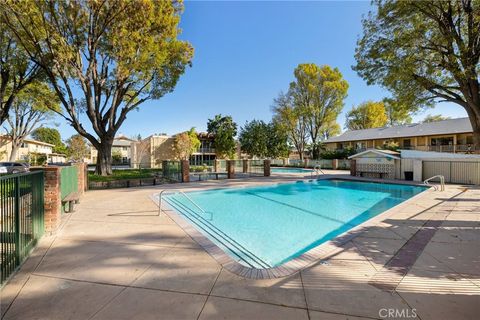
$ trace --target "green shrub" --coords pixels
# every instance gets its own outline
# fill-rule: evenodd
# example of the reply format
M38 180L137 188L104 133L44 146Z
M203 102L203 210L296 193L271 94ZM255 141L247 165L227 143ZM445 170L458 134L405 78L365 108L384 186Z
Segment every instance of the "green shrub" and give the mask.
M328 150L324 151L320 154L321 159L325 159L329 160L334 159L346 159L350 156L356 153L354 149L352 148L346 148L348 149L338 150Z
M399 144L396 142L391 141L386 143L381 147L377 147L377 149L381 149L393 151L398 151L399 148Z

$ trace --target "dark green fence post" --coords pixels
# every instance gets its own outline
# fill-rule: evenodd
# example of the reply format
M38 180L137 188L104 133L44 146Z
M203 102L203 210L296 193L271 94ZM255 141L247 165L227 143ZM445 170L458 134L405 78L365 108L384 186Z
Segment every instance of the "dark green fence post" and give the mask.
M19 180L18 176L14 178L14 188L15 192L14 193L15 197L14 201L15 231L15 253L16 265L20 264L21 259L20 258L20 195Z

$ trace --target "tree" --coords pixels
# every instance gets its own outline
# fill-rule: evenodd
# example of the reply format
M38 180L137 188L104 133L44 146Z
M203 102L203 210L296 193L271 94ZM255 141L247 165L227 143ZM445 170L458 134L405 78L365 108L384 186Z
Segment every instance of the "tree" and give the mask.
M179 159L184 160L188 160L193 153L197 151L201 147L201 143L193 126L190 130L176 135L175 137L174 144L173 148L176 155Z
M305 121L311 144L313 158L318 158L320 153L320 143L325 126L335 120L342 110L349 86L347 81L343 79L341 72L336 68L332 68L326 65L320 66L311 63L309 64L299 64L294 71L295 81L291 82L288 93L292 98L293 105L297 107L299 111L303 112Z
M354 107L347 113L346 118L346 127L350 130L357 130L373 128L383 127L387 124L388 120L384 104L383 102L368 101L363 103L356 107Z
M285 158L289 156L288 134L281 126L273 121L268 124L267 154L265 155L270 158Z
M480 63L480 2L474 0L424 1L413 1L375 0L376 8L363 21L363 36L358 42L356 52L357 65L353 68L370 84L378 84L390 90L399 101L413 108L420 106L427 106L437 102L447 101L461 106L466 110L473 129L473 141L476 149L480 151L480 85L479 81Z
M17 153L25 138L33 132L40 124L51 116L53 112L52 110L59 107L58 100L55 93L44 83L40 82L31 82L28 86L18 93L10 109L10 115L7 119L7 132L11 139L12 144L12 148L9 160L14 162L17 157Z
M214 135L214 145L217 157L222 158L229 158L231 159L235 157L236 147L235 137L237 134L237 124L233 120L231 116L223 116L220 114L211 119L208 119L207 128L207 132Z
M66 154L67 150L66 147L61 138L60 132L54 128L44 127L40 127L33 131L31 135L33 139L47 143L54 144L53 152L57 153Z
M130 1L114 0L96 1L74 0L68 2L49 0L30 1L12 1L4 4L3 17L12 33L31 58L45 73L60 99L63 109L58 113L98 150L96 173L102 175L112 174L112 146L115 135L126 119L129 112L136 109L147 100L158 99L173 90L179 78L191 62L194 50L187 42L178 40L179 30L178 25L183 6L180 1L172 1L134 0ZM93 132L85 128L80 116L84 112Z
M338 124L336 120L332 120L332 121L325 122L321 128L320 133L320 141L327 140L332 137L339 135L341 132L341 128L339 124Z
M280 126L273 122L269 123L268 124L261 120L253 120L246 123L244 127L242 128L239 136L239 140L242 151L251 156L255 156L260 158L264 158L266 157L271 158L284 157L288 156L288 135L282 130Z
M437 115L427 115L422 122L425 123L427 123L441 121L450 119L451 118L447 116Z
M241 128L239 136L239 141L241 146L241 150L251 156L256 156L262 158L266 157L268 152L267 144L269 137L269 127L264 121L260 120L253 120L249 122L247 121L244 127Z
M4 14L4 3L0 8L0 96L0 126L7 119L11 108L18 95L30 84L34 81L39 80L42 76L40 67L33 62L23 48L17 42L14 36L7 27Z
M121 151L117 149L112 149L112 160L113 164L121 164L123 159Z
M66 141L67 145L67 152L70 159L74 161L82 161L87 157L89 156L90 152L86 141L85 138L78 134L74 134L76 135L73 135Z
M294 105L292 97L288 94L280 93L278 97L274 101L272 108L273 114L273 122L283 131L287 133L289 142L293 145L299 154L300 160L304 160L304 154L307 142L308 134L305 113L302 107Z
M413 110L406 105L400 103L396 100L391 98L386 98L382 100L384 104L389 126L401 125L410 124L412 120L411 114L416 112L418 110Z

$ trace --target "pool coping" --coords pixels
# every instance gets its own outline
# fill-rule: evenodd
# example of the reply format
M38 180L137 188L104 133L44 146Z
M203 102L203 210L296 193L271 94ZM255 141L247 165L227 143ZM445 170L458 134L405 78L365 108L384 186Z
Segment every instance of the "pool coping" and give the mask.
M242 277L252 279L269 279L282 278L296 273L314 263L328 258L338 252L343 250L342 246L353 239L363 234L368 228L373 226L395 214L400 209L410 204L415 200L429 195L435 190L431 187L422 192L354 227L338 235L334 238L323 243L288 261L279 266L269 268L261 269L245 266L232 258L213 242L194 227L194 225L182 217L182 215L173 209L160 209L165 213L224 268L233 273ZM318 179L333 179L348 180L362 182L369 182L419 186L424 186L422 183L387 180L369 179L347 176L339 178L333 177L321 177ZM158 206L158 202L155 198L156 193L152 195L152 199ZM303 178L308 181L314 179Z

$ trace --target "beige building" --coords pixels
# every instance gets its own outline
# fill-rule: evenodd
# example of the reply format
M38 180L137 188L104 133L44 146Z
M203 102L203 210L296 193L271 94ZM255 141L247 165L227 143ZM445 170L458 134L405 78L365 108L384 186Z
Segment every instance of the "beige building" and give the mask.
M127 137L123 135L118 135L114 140L112 148L112 156L117 156L119 161L115 161L114 165L131 165L132 161L133 150L135 149L135 145L138 141ZM89 162L93 164L97 163L98 151L94 147L90 145L90 157Z
M25 139L22 144L20 148L18 149L17 154L15 161L30 162L36 158L44 157L47 162L52 162L56 163L65 162L65 155L52 152L55 145L31 139ZM11 138L4 135L0 137L0 158L2 162L9 161L10 155L12 151L12 145Z
M175 135L171 136L164 134L154 134L135 144L135 152L132 153L135 155L134 162L138 168L138 166L148 168L160 167L163 160L175 160L176 158L174 147ZM214 136L204 132L198 133L198 137L201 143L199 149L190 156L190 165L213 165L213 163L216 158L216 154L214 146ZM240 157L240 148L237 149L237 157Z
M391 143L398 145L399 149L442 152L463 153L469 153L480 152L480 150L473 150L473 131L470 122L468 118L459 118L427 123L420 123L397 126L348 131L338 136L328 139L325 144L327 150L343 150L351 147L357 151L361 151L372 148L381 148L385 145Z
M174 137L163 134L154 134L136 143L133 147L134 149L132 153L134 158L132 160L134 167L147 168L157 168L161 166L163 160L171 160L175 159L175 156L173 148L174 144Z

